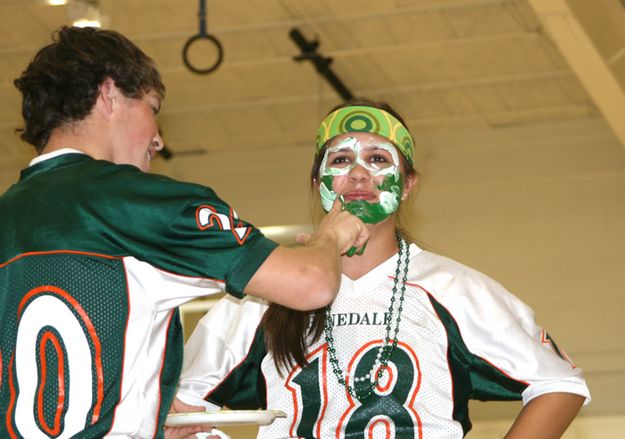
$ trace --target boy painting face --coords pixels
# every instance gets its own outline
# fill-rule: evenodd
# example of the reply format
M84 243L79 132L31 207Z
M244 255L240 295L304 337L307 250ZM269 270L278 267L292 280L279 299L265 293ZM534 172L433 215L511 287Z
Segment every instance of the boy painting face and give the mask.
M233 209L210 188L144 172L163 143L156 122L165 88L151 59L124 36L112 30L62 27L14 82L23 97L24 128L20 137L34 146L39 155L21 172L19 181L0 197L0 308L5 318L0 319L0 363L5 382L0 382L0 406L8 408L0 426L0 437L163 437L163 422L171 405L182 360L182 334L176 307L194 298L226 292L236 295L253 294L270 301L301 310L318 309L333 301L339 286L341 254L368 241L369 233L359 219L337 208L325 217L319 231L303 240L304 247L281 248L244 220L234 221ZM198 215L208 209L216 220L200 224ZM232 231L244 227L245 240ZM176 437L186 437L192 432L187 430Z

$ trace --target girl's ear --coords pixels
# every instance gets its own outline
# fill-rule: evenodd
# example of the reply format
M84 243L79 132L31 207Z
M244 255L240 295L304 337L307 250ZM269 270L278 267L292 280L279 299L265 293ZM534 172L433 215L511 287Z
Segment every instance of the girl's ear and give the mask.
M406 176L404 183L404 188L402 196L402 200L405 200L413 189L417 186L418 182L418 176L416 172L411 175Z
M319 178L320 177L316 176L312 178L313 185L314 187L316 192L319 192L319 188L320 184Z

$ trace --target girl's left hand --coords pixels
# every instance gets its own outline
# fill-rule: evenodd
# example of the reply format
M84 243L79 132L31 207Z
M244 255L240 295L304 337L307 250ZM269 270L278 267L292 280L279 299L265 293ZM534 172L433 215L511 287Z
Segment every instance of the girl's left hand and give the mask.
M205 439L220 439L224 437L219 434L220 433L212 434L213 426L209 425L195 425L191 426L171 427L164 427L165 439L197 439L197 433L207 433L210 435L201 435ZM201 406L195 406L184 403L177 398L175 398L170 409L170 413L194 412L206 410Z
M198 436L195 434L200 433L210 432L213 428L210 426L204 426L200 425L198 426L167 427L164 428L165 434L165 439L196 439ZM208 439L220 439L221 436L208 433L208 435L202 435L203 438Z

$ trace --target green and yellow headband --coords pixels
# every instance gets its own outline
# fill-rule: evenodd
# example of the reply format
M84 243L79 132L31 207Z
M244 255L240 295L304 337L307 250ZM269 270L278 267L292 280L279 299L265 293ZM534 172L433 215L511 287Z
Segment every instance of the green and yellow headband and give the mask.
M374 107L366 106L349 106L337 110L328 115L323 121L318 130L316 142L316 153L325 145L327 141L340 134L351 132L369 132L384 137L393 143L405 157L412 166L413 164L413 156L414 142L412 137L408 130L397 118L385 111Z

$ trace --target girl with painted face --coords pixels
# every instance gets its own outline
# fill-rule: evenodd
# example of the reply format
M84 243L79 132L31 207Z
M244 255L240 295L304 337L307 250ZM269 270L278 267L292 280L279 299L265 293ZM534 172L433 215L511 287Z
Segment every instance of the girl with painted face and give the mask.
M357 191L346 198L341 195L345 208L361 218L366 223L375 224L387 218L398 210L401 197L408 193L414 184L416 172L413 167L413 140L404 123L390 112L370 106L349 106L333 111L322 123L317 134L317 161L322 158L319 168L319 174L315 180L318 185L323 208L327 213L338 195L333 185L335 180L355 179L351 172L359 166L368 173L375 182L379 192L377 197L360 196ZM404 192L404 179L406 175L408 186Z
M383 223L373 228L376 232L373 241L391 243L384 248L388 251L392 246L396 252L395 238L396 228L405 233L409 229L399 224L408 223L405 219L396 224L395 217L402 201L408 197L417 180L417 173L413 166L413 154L414 142L401 117L386 104L379 108L369 105L347 105L331 112L322 123L317 133L316 154L312 175L313 193L318 194L323 210L329 211L338 196L344 208L360 218L363 222L374 225ZM351 249L346 256L352 256L356 249ZM357 264L362 267L362 261L358 258ZM377 257L387 256L384 252ZM364 252L364 246L359 252Z
M366 247L342 256L342 278L339 292L333 304L310 314L247 298L239 302L231 298L223 299L201 320L185 347L185 365L177 397L179 406L187 410L202 408L265 408L283 411L287 416L259 429L260 438L304 437L309 438L461 438L472 428L468 415L468 399L497 400L522 399L525 406L507 437L559 438L589 395L582 374L534 321L531 310L492 279L454 261L418 248L411 237L409 201L418 177L413 165L413 139L401 118L390 107L366 101L348 103L330 112L319 128L311 180L315 197L326 212L338 198L345 209L362 218L372 234Z

